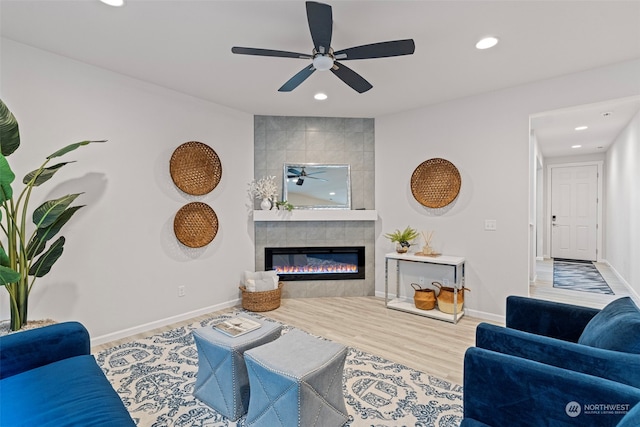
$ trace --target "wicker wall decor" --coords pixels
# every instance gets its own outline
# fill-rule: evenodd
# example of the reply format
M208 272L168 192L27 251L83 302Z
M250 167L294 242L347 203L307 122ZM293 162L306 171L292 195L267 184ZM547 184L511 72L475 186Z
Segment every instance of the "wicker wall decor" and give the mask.
M414 171L411 178L411 190L414 197L421 205L431 208L441 208L448 205L458 196L461 185L461 178L458 170L450 161L440 158L432 158L419 165Z
M170 162L170 173L173 181L178 188L188 194L193 195L203 195L208 193L214 189L218 184L221 178L222 170L220 159L214 150L206 144L195 141L191 141L178 146L172 154Z
M178 240L186 246L193 248L199 248L205 246L211 242L217 234L218 228L218 219L213 209L207 204L200 202L191 202L181 208L176 214L174 221L174 232Z

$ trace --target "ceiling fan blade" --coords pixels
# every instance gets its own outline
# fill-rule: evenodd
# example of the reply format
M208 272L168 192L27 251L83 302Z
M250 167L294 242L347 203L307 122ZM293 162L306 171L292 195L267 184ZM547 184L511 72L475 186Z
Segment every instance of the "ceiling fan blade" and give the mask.
M331 72L353 89L359 93L363 93L367 91L372 88L372 85L361 76L354 71L342 64L335 61L334 63L334 67L331 68Z
M307 54L292 52L276 50L242 47L232 47L232 53L236 54L253 55L259 56L280 57L292 58L307 59L312 59L312 56Z
M282 87L277 90L283 92L289 92L293 90L309 77L315 70L313 64L309 65L295 75L285 83Z
M331 45L333 20L332 19L332 9L330 5L316 2L307 1L306 3L307 17L311 35L316 51L320 53L324 53L328 52Z
M310 179L314 179L327 182L329 181L326 179L321 178L317 177L315 177L307 175L306 177Z
M407 55L413 54L415 50L415 42L411 39L406 39L404 40L399 40L376 43L354 47L335 52L334 54L337 59L344 60L365 59L389 57Z

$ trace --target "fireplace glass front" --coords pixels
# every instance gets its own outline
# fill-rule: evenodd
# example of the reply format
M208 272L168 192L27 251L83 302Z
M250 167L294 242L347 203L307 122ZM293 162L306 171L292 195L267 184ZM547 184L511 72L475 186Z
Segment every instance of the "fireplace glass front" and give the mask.
M364 246L356 247L291 247L265 248L265 270L276 270L281 281L322 280L348 280L365 278L364 253Z

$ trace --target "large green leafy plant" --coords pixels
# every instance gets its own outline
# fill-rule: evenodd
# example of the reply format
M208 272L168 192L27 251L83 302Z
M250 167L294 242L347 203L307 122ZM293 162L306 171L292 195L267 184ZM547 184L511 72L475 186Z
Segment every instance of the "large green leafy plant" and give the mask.
M6 157L16 151L20 145L18 122L1 99L0 102L0 224L4 236L0 240L0 285L4 285L9 294L11 318L10 323L11 330L19 330L27 321L28 298L36 279L47 274L62 254L66 238L60 236L55 241L50 242L75 213L83 206L70 206L81 193L67 195L63 197L45 202L33 210L32 217L28 218L28 206L32 190L51 179L57 171L70 162L59 163L48 166L50 161L78 148L93 143L106 141L84 141L69 145L48 156L39 168L28 173L23 179L24 187L20 193L14 192L12 185L15 177ZM27 225L29 219L33 221L33 226Z

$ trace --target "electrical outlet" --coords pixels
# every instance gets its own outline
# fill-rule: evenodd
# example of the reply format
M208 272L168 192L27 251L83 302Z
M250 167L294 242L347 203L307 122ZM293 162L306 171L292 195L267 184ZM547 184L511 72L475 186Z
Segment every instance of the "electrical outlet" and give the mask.
M443 278L442 280L442 284L447 287L449 287L449 279L447 278Z
M496 220L485 220L485 225L484 227L485 231L496 231L497 229L497 225Z
M184 286L178 286L178 296L181 297L185 296L186 294L186 287Z

